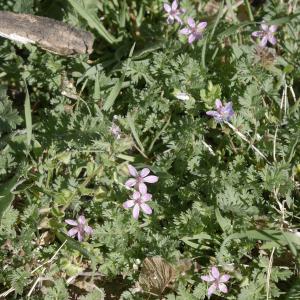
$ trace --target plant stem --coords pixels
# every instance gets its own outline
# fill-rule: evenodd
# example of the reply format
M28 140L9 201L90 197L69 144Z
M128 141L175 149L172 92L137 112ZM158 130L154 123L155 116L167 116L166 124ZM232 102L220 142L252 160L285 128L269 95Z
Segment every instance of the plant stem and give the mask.
M250 0L244 0L245 4L247 8L248 13L250 20L250 21L254 21L254 19L253 15L249 1Z

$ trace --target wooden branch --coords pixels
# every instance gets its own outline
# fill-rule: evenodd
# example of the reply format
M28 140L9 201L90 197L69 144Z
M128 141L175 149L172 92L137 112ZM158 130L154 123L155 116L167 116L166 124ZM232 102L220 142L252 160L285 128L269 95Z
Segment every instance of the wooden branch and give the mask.
M69 25L59 21L45 17L23 14L18 14L6 11L0 11L0 36L15 41L25 44L30 43L34 44L48 51L61 55L69 55L91 53L93 50L93 46L94 38L92 33L77 29Z

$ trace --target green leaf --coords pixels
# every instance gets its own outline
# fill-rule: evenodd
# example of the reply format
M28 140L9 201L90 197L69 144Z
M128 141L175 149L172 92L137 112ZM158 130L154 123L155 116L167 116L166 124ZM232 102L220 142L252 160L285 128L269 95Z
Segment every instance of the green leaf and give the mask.
M193 248L198 248L202 240L206 239L210 240L211 238L211 236L204 232L202 232L202 233L194 235L190 237L188 236L184 236L186 237L181 238L182 241ZM199 243L195 243L190 240L197 240L198 242Z
M94 92L93 98L96 100L99 100L100 98L101 93L100 92L100 85L99 76L99 72L97 71L95 79Z
M216 218L220 226L224 232L228 231L231 227L231 223L229 219L222 216L219 209L217 208L216 207L215 212Z
M141 142L138 134L135 127L133 118L132 117L130 114L128 114L127 119L129 125L132 133L133 135L135 140L142 151L144 152L144 148Z
M288 245L292 253L297 253L295 246L296 245L300 248L300 237L293 233L289 232L284 232L276 230L249 230L244 232L236 233L229 235L223 242L220 248L220 254L219 259L222 263L223 259L223 253L225 253L225 249L227 244L232 240L237 239L243 239L245 238L253 240L272 241L278 247L282 247Z
M7 182L1 185L0 188L0 221L2 217L7 208L9 207L12 202L14 198L13 190L16 188L19 175L15 175L14 177Z
M70 237L63 232L62 231L58 231L56 234L58 238L61 242L65 242L66 241L67 246L74 250L76 250L82 254L84 256L92 260L93 261L95 261L96 258L88 251L83 247L82 243L80 243L74 239Z
M123 86L123 84L125 77L126 70L127 70L132 57L135 46L135 42L131 49L129 54L129 58L127 59L126 64L125 70L124 70L122 75L117 81L110 93L103 107L103 110L106 111L110 109L114 104L116 99L120 92Z
M123 84L125 78L125 74L123 73L122 75L117 81L110 93L105 103L104 104L103 109L104 111L108 111L114 104L116 99L120 92L122 88L122 84Z
M93 15L79 3L75 0L68 0L69 2L80 16L86 20L91 28L96 29L99 34L108 42L111 44L115 43L116 41L115 37L114 37L108 32L100 21L97 16Z

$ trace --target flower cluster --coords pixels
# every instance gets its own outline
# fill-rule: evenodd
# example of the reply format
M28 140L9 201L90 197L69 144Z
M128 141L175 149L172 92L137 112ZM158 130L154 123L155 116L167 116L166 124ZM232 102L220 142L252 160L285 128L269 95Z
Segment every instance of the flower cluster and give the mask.
M188 41L190 45L191 44L196 41L200 39L202 39L204 30L207 26L207 22L201 22L197 24L196 23L193 18L189 17L188 16L187 22L187 26L180 30L179 33L188 37ZM167 20L168 25L169 24L173 24L175 20L176 21L181 25L185 24L184 23L181 18L181 15L185 13L184 9L179 8L178 1L174 0L171 5L167 3L164 4L164 9L168 15Z
M189 17L187 19L187 26L179 31L180 34L188 36L188 41L190 45L197 40L202 39L204 31L207 25L207 22L199 22L197 25L193 18ZM273 25L269 26L263 21L261 25L261 31L254 31L252 34L253 37L257 37L261 38L260 43L259 43L261 47L265 47L269 41L274 46L277 42L277 41L274 35L277 30L277 26ZM179 7L179 3L175 0L171 4L165 2L163 6L167 16L167 23L170 25L176 21L181 25L185 24L182 19L182 15L187 11Z
M146 183L154 183L158 181L158 177L153 175L149 175L151 171L147 168L143 168L139 173L133 165L128 165L128 170L132 178L128 179L125 183L126 188L131 189L129 188L134 188L135 190L133 194L130 199L123 203L123 207L126 209L133 208L133 215L134 219L138 219L140 211L141 210L146 214L151 214L152 210L150 206L144 202L151 201L152 195L147 192L147 188Z

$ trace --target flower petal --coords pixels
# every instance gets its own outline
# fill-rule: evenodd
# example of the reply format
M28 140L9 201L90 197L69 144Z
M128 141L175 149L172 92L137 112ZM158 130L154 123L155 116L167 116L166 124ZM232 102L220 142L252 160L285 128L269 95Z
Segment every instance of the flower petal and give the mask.
M206 28L207 24L207 22L200 22L197 26L197 31L201 32L202 31Z
M254 33L253 31L251 35L254 37L260 37L264 34L263 33L262 31L254 31Z
M220 113L216 111L208 111L207 110L206 115L214 117L214 118L221 117Z
M231 117L235 114L234 113L232 106L233 105L232 102L227 102L229 103L226 103L224 110L224 114L225 113L229 116L227 117Z
M81 241L83 240L84 236L84 234L80 231L78 231L77 236L78 240Z
M267 45L268 37L269 36L264 36L260 42L260 46L263 47L265 47Z
M201 278L203 281L210 282L215 281L215 278L213 276L209 275L203 275L205 276L201 276Z
M139 191L135 191L132 196L131 198L134 200L138 200L141 196L141 193Z
M175 11L177 10L178 6L178 4L176 0L174 0L172 3L172 10Z
M219 271L217 267L213 266L211 269L211 273L212 275L215 279L219 279L220 275Z
M136 168L131 165L128 165L128 169L130 174L134 177L137 177L138 176L138 172L137 172Z
M171 7L168 3L164 3L163 7L164 5L164 9L168 14L171 10Z
M215 104L216 109L219 110L223 107L223 105L220 99L216 99Z
M69 219L66 219L65 222L66 223L70 225L77 226L78 225L77 221Z
M150 170L147 168L143 168L140 173L140 176L144 178L145 177L150 173Z
M190 27L191 28L195 28L196 25L194 19L190 17L187 19L187 22Z
M223 283L219 283L218 286L218 288L221 292L226 293L228 292L227 286Z
M151 208L148 204L142 203L141 206L141 208L144 213L149 215L152 214L152 209Z
M189 35L191 32L189 28L186 27L182 29L178 32L181 34L185 35Z
M276 32L278 27L276 25L272 25L269 27L269 31L273 33L275 33Z
M269 35L268 40L272 45L275 45L277 42L277 40L274 35Z
M139 216L139 214L140 208L138 204L136 204L133 209L133 218L137 220Z
M89 235L91 235L93 233L93 229L89 226L87 224L84 228L84 231Z
M148 176L143 179L144 182L151 183L156 183L158 181L159 177L152 175L150 176Z
M141 196L141 198L142 202L146 202L151 200L152 199L152 195L148 193L144 194Z
M147 187L145 183L141 182L140 181L138 188L140 192L141 195L142 193L142 195L147 193Z
M72 237L77 234L78 230L78 229L79 228L75 227L71 229L67 232L67 235Z
M79 216L77 220L79 224L80 224L84 225L86 222L86 220L84 216L82 215L80 216Z
M194 34L190 34L188 39L188 43L191 44L196 40L196 35Z
M123 207L126 209L130 208L134 206L135 202L134 200L127 200L127 201L123 203Z
M125 186L128 188L130 188L136 185L137 181L136 179L132 178L128 179L125 183Z
M219 282L223 283L228 281L230 279L230 275L226 274L225 274L221 276Z
M216 290L217 287L216 284L213 284L209 287L208 292L208 298L210 298L212 294L214 294Z

